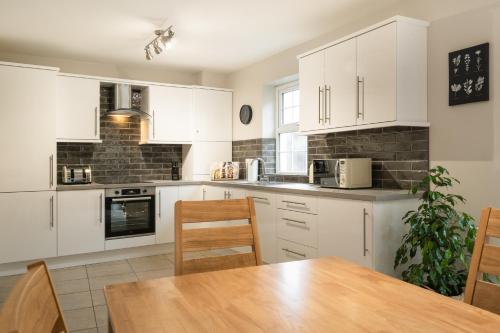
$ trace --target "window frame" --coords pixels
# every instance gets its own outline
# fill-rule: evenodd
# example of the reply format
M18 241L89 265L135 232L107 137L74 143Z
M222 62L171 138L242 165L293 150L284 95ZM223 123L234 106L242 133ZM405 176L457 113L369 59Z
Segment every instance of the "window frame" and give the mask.
M282 94L292 91L299 90L300 93L299 82L298 80L279 85L275 87L275 92L276 124L277 124L275 133L276 139L276 174L280 175L284 175L301 176L307 175L307 160L306 163L306 169L302 172L289 172L281 171L280 166L280 134L287 133L294 133L299 132L299 122L292 123L288 124L283 124ZM306 143L306 159L307 157L307 152L308 148ZM300 108L300 102L299 105Z

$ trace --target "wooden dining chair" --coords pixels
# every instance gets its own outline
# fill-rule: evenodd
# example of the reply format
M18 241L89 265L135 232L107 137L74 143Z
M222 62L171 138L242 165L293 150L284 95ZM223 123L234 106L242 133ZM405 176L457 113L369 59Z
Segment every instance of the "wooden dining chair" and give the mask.
M467 303L495 313L500 314L500 285L488 282L482 279L483 274L488 274L494 276L500 276L500 247L494 245L487 241L497 237L500 241L500 210L492 208L485 208L482 212L478 231L474 247L465 291L464 300Z
M230 200L196 201L177 201L175 205L175 274L180 275L192 273L261 265L261 255L253 199L249 197L244 199ZM185 253L250 246L251 252L184 260ZM184 229L184 224L206 222L208 227L210 222L227 221L233 220L247 220L248 224L228 226L214 226L203 228Z
M69 332L66 325L53 285L47 266L43 260L29 265L27 273L18 281L7 299L0 313L0 332L11 333L34 333L38 332L43 333L50 332L54 333Z

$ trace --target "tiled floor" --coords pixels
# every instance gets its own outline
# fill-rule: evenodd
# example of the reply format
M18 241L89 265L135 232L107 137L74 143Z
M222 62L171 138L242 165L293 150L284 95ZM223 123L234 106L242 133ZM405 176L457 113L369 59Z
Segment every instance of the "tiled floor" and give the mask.
M86 333L107 332L107 310L103 293L103 286L110 284L134 281L174 275L173 254L166 254L89 265L53 270L51 272L59 299L68 325L71 332ZM19 276L0 277L0 304L4 301Z

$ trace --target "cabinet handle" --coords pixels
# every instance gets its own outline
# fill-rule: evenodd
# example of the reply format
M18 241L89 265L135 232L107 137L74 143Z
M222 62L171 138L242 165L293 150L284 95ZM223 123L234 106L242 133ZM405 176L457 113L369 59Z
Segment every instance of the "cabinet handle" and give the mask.
M152 118L153 122L153 127L152 125L153 129L153 138L155 138L155 111L153 108L153 118L152 116L153 120Z
M296 202L292 201L282 200L283 203L298 205L306 206L306 203L300 202Z
M323 92L323 91L320 85L319 87L318 96L318 112L319 118L318 120L319 124L322 124L323 118L322 120L321 100L321 96Z
M281 219L288 222L298 223L299 224L306 225L308 224L304 221L296 220L282 217L284 218Z
M282 248L283 251L290 253L306 258L306 254L293 251L286 248Z
M94 110L95 112L95 129L94 127L95 133L95 137L99 136L98 135L98 109L96 106Z
M50 206L49 214L50 216L50 230L52 230L54 226L54 206L53 208L54 201L54 197L53 194L50 198L49 202Z
M231 199L231 193L228 189L227 193L228 199Z
M357 119L362 118L360 119L364 120L365 107L364 102L364 77L360 76L357 76ZM360 91L361 87L363 88L363 92L361 94ZM360 103L360 99L361 97L361 101Z
M161 190L159 190L158 195L158 214L161 219L161 194L162 193Z
M326 125L327 121L328 121L329 125L331 123L329 115L329 105L328 101L330 89L326 84L324 87L324 121ZM328 115L327 112L327 108L328 110Z
M102 225L103 222L103 206L102 202L103 198L103 194L101 193L99 196L99 220Z
M53 186L53 170L54 156L52 153L49 157L49 173L50 171L49 178L49 183L51 189Z
M366 217L368 214L365 207L364 209L363 207L363 255L365 258L368 251L368 250L366 246Z
M331 91L332 89L330 85L328 88L325 88L328 93L328 121L330 125L331 123L331 109L332 105L331 100ZM326 114L326 111L325 112ZM325 116L326 118L326 115Z
M206 188L203 188L203 200L206 200Z

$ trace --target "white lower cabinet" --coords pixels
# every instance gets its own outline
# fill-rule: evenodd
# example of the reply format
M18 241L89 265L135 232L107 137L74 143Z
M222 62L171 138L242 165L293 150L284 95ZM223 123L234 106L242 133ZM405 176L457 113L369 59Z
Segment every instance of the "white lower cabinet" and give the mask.
M175 186L156 187L156 190L156 230L156 244L167 243L175 242L175 204L178 199L179 201L179 187Z
M336 199L318 198L318 219L319 225L318 244L319 256L337 256L350 261L369 268L373 268L373 250L372 243L373 239L372 206L372 202Z
M298 212L279 209L278 208L277 213L276 225L278 237L308 246L316 248L318 247L318 228L317 223L318 215L308 214Z
M5 263L45 258L53 257L57 256L56 191L45 191L41 192L0 193L0 219L1 223L0 242L0 263Z
M61 256L104 251L105 247L105 233L104 190L77 190L73 191L61 191L57 193L58 239L58 255Z
M276 254L276 223L275 225L276 208L275 195L268 192L256 191L252 191L247 194L253 198L256 212L256 216L260 245L261 254L262 260L266 263L277 263Z
M317 249L293 242L285 240L278 238L277 243L277 262L284 262L300 260L310 259L318 257L318 253Z
M194 201L204 200L204 186L200 185L188 185L184 186L180 186L179 189L179 200Z

